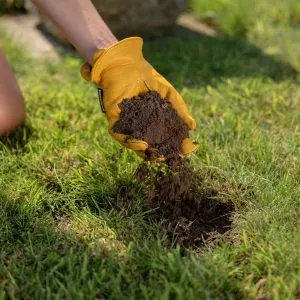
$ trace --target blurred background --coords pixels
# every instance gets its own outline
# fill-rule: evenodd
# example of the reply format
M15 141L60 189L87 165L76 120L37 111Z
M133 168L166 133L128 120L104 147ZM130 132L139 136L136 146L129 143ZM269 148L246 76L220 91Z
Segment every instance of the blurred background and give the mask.
M289 56L289 61L299 70L299 56L296 51L295 39L300 38L300 0L266 0L262 1L240 0L150 0L146 1L132 0L93 0L94 5L110 28L119 39L131 35L141 35L145 37L159 36L168 33L185 36L193 31L208 36L218 36L222 38L239 39L246 39L259 47L264 48L263 53L273 55L283 55L282 59L285 60L285 56ZM32 31L38 28L38 34L49 34L61 43L67 43L64 37L46 17L35 9L30 0L0 0L1 23L7 26L6 32L20 40L26 39L25 34L20 34L26 30ZM34 43L41 48L49 48L39 45L44 42ZM30 42L34 39L30 37Z
M130 35L140 35L152 33L153 35L153 30L170 28L175 24L178 17L183 11L187 9L188 5L187 0L151 0L147 1L129 0L125 1L119 0L92 0L93 3L109 27L118 38L121 38ZM0 0L0 12L3 14L16 14L29 13L38 16L39 23L49 32L59 39L64 41L63 35L54 27L48 18L35 9L30 0Z
M174 25L179 15L184 11L193 11L197 18L209 26L216 28L223 34L230 35L246 36L255 27L268 23L275 25L283 25L296 26L300 24L300 1L296 0L265 0L261 1L241 0L217 0L213 1L205 0L151 0L147 1L131 0L124 1L120 0L92 0L95 6L114 33L119 37L124 35L137 34L158 29L166 28ZM0 14L9 14L31 12L35 12L34 7L29 0L0 0ZM40 20L51 32L55 32L45 17L39 14Z

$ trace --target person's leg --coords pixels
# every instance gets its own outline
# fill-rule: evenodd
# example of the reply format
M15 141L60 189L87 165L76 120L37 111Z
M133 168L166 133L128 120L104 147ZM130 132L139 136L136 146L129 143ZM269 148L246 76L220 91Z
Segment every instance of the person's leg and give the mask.
M5 58L4 53L0 50L0 136L4 136L7 135L13 131L20 125L24 122L25 116L25 107L23 98L19 86L12 70Z

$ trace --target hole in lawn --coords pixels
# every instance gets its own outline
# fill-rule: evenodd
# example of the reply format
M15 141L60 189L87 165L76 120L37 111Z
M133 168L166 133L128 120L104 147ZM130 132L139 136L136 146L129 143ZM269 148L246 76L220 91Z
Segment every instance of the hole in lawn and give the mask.
M78 209L88 208L91 213L98 215L104 211L109 212L121 219L132 220L128 226L118 227L113 221L110 225L117 228L118 238L126 244L132 241L132 236L140 236L137 229L142 223L144 228L148 228L147 237L155 239L157 234L163 239L166 249L180 244L182 250L189 249L215 246L218 242L228 240L236 207L231 200L239 195L239 190L229 185L226 179L215 170L207 169L195 172L186 160L181 170L171 171L166 164L146 162L142 164L131 178L118 178L113 184L105 189L98 184L98 179L91 183L85 193L77 196L78 200L75 204ZM145 232L141 234L145 237Z
M235 210L233 202L228 199L224 199L220 200L220 192L215 189L203 187L203 179L194 172L187 161L180 161L170 168L164 164L156 165L144 163L139 168L136 173L136 179L145 184L146 190L146 203L148 207L155 209L157 218L161 219L166 228L171 246L178 244L184 248L194 248L214 243L231 230L232 222L232 216ZM128 194L132 194L131 190Z
M192 198L182 198L178 203L166 202L158 198L157 197L152 205L157 205L159 215L163 218L167 227L168 236L171 244L178 244L184 248L191 247L198 247L214 243L224 236L231 229L232 219L232 214L234 211L234 204L230 201L226 202L222 202L212 198L216 196L218 191L209 190L202 193L198 192L194 192Z

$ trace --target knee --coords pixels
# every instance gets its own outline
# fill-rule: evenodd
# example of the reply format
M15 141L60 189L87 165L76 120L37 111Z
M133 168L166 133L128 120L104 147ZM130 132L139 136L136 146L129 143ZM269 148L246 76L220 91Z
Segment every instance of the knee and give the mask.
M24 102L20 88L14 75L13 71L9 65L2 52L0 50L0 136L8 135L16 129L20 125L24 122L25 116L25 107Z
M10 103L10 104L14 103L14 105L3 105L0 100L0 136L7 136L12 133L15 129L24 123L25 117L25 106L23 100L24 99L16 99L19 101L6 102L6 104Z

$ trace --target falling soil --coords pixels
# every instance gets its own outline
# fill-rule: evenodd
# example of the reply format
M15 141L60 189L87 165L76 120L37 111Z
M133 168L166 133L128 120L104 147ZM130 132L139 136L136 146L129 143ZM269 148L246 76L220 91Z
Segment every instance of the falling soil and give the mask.
M166 165L162 164L156 168L149 168L146 164L142 164L136 173L136 179L148 182L150 189L147 194L147 203L150 207L155 208L159 216L164 220L167 227L167 231L172 244L178 244L185 248L190 247L194 248L215 242L231 229L232 217L234 210L234 205L230 200L223 202L216 199L219 193L217 190L209 188L203 189L202 184L202 179L194 173L187 160L173 159L166 163Z
M159 216L166 224L171 243L180 245L184 247L196 247L213 242L230 230L232 221L231 216L234 210L234 205L229 200L225 203L217 200L218 191L211 189L200 190L203 181L193 171L187 160L182 159L182 140L188 136L188 128L180 118L167 99L162 99L157 92L152 91L123 101L119 106L121 110L120 119L114 126L114 131L128 135L129 139L134 138L146 141L149 145L146 154L149 160L163 155L167 161L159 164L146 162L141 165L135 174L138 181L146 183L147 189L147 205L155 209Z
M179 155L182 151L182 143L184 138L188 137L188 127L179 117L176 111L172 108L171 103L166 99L162 99L158 92L153 91L128 99L124 99L119 105L121 111L119 121L117 121L114 127L114 132L121 133L128 135L128 139L135 138L148 142L149 146L145 153L147 157L151 159L156 157L163 156L167 158Z

